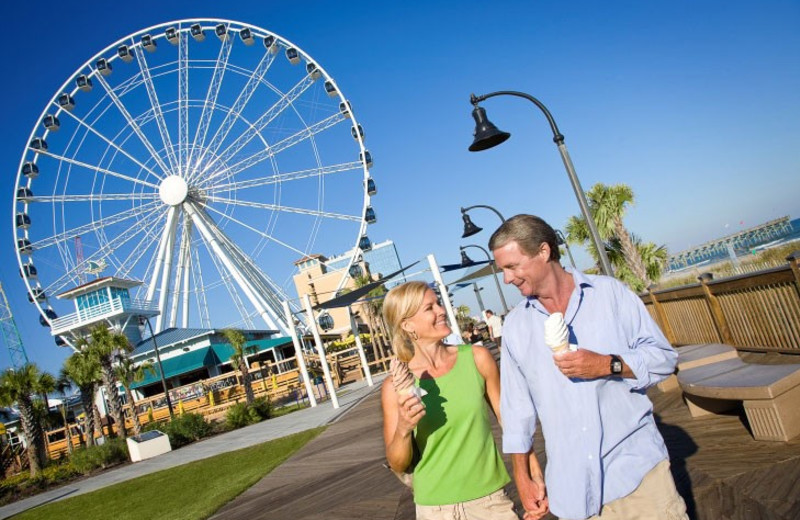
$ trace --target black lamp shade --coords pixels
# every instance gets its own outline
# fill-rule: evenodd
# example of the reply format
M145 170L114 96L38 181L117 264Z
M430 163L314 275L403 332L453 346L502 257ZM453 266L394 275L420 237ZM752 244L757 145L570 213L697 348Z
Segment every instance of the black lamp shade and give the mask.
M474 224L471 220L468 214L462 212L462 218L464 222L464 230L461 238L466 238L474 235L482 231L482 228Z
M464 250L461 250L461 265L462 267L466 267L470 266L474 264L474 261L468 257L468 256Z
M485 109L477 106L472 110L472 115L476 123L474 134L474 141L469 147L469 151L482 151L500 144L507 140L510 136L510 133L501 131L487 119Z

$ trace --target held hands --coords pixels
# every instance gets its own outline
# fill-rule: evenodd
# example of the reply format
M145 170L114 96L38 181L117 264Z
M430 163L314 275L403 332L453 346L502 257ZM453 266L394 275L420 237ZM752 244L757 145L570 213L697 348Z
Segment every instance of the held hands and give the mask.
M545 482L541 476L535 476L529 480L525 490L519 489L521 502L525 511L523 518L525 520L538 520L546 516L549 511L549 502L546 493Z
M412 432L425 413L425 408L420 399L414 394L404 393L398 396L398 429L408 433Z
M578 349L579 350L561 353L554 355L554 362L559 369L566 377L584 379L594 379L608 376L610 372L610 356L599 354L590 350Z

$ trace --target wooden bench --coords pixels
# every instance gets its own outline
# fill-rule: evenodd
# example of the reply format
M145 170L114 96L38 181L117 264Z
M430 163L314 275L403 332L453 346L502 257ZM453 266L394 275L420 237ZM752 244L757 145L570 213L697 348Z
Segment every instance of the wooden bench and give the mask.
M688 370L700 366L738 357L738 354L735 348L729 345L721 344L697 344L695 345L686 345L675 349L678 354L678 360L676 366L677 373L683 370ZM677 376L673 374L668 378L656 385L658 389L663 392L670 391L679 388Z
M782 365L768 365L748 364L737 357L680 371L677 378L692 416L696 417L729 410L742 401L753 436L757 440L789 441L800 433L800 364Z

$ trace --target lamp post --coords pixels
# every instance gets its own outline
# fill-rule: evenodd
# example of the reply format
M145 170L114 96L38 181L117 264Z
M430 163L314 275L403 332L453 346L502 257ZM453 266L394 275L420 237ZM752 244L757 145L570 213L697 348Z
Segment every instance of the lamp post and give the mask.
M467 212L475 208L482 208L491 210L500 218L503 223L506 220L499 211L491 206L485 205L475 205L465 208L461 207L462 218L464 222L464 231L461 238L466 238L480 232L483 228L479 227L472 222Z
M525 98L535 104L545 115L550 125L554 135L553 139L558 148L579 204L581 211L589 229L591 237L598 254L602 270L606 275L613 276L613 271L607 256L605 248L594 221L583 190L580 184L570 157L564 143L564 136L560 133L552 116L545 106L537 99L525 93L514 91L499 91L479 96L472 94L470 99L473 106L472 115L476 123L473 143L469 146L469 151L481 151L495 146L504 142L510 137L510 133L501 131L487 119L485 109L479 106L480 102L499 95L508 95Z
M489 262L490 267L492 271L492 277L496 285L504 311L504 315L508 313L508 307L501 287L497 277L497 273L494 261L489 252L484 248L478 245L471 245L460 246L460 248L462 259L462 266L472 265L474 262L468 257L464 251L464 249L471 247L479 249L485 253Z
M174 412L173 408L165 380L163 368L154 332L148 317L142 317L148 326L153 344L160 376L163 391L164 391L167 404L171 420L174 419Z
M558 245L564 245L568 254L572 267L576 268L575 262L568 244L563 234L560 229L555 229L556 236L557 234Z

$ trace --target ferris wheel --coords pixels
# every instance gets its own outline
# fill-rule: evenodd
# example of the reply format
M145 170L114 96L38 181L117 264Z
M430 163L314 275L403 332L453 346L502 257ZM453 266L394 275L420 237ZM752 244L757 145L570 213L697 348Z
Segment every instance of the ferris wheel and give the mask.
M229 20L189 19L152 26L114 42L81 65L47 103L31 133L21 159L15 185L13 221L20 272L44 326L71 309L54 296L99 277L111 276L142 281L133 297L158 304L157 332L168 327L264 326L286 332L282 306L298 260L311 254L352 251L351 264L370 244L365 228L376 219L369 198L377 192L369 171L373 163L352 108L331 76L297 45L262 28ZM341 288L347 278L349 265L342 269Z

